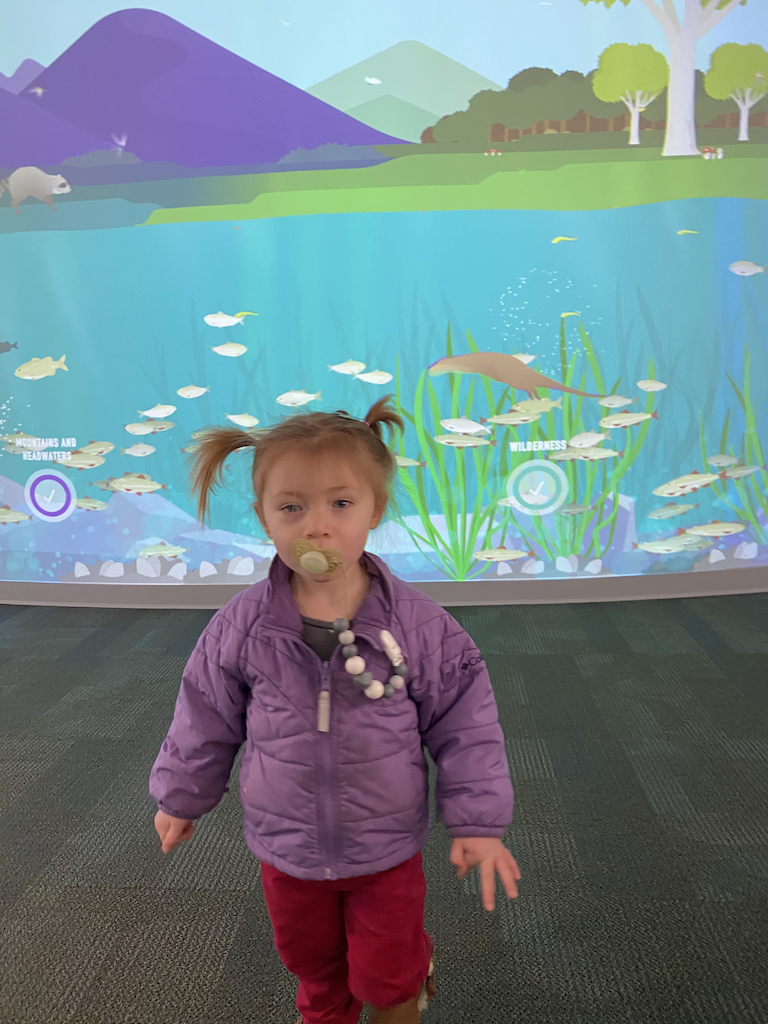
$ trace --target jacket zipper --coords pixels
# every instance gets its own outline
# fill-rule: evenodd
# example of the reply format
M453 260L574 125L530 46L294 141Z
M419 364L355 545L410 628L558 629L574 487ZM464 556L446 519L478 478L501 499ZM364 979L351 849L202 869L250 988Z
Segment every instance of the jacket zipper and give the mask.
M337 654L338 646L334 651L329 662L322 662L317 654L301 641L302 647L310 650L321 666L321 688L318 698L318 719L317 730L321 735L319 739L321 746L321 761L325 784L323 788L326 795L324 802L324 823L322 848L335 858L337 851L331 847L334 834L333 823L333 802L330 790L331 764L330 720L332 663ZM368 635L356 632L356 637L364 640L379 652L385 650L381 644ZM332 866L325 866L325 880L335 880L336 876ZM290 631L277 628L273 631L296 639L296 634Z

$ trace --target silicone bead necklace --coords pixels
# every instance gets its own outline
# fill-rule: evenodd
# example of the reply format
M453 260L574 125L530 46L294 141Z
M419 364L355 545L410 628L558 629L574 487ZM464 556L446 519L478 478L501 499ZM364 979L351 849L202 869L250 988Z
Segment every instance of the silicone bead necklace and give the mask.
M351 675L356 686L364 691L367 697L376 699L382 696L389 698L397 690L403 687L408 670L403 658L401 650L389 631L383 629L380 633L381 640L393 666L393 673L386 684L374 679L370 671L366 670L365 660L358 654L358 647L354 644L355 634L349 627L349 621L344 618L338 618L332 623L339 642L343 645L342 650L345 660L345 669Z

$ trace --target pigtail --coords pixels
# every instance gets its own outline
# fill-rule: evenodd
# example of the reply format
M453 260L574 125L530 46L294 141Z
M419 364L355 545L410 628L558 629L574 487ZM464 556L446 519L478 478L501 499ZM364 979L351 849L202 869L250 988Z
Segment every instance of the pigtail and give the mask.
M397 426L402 433L404 429L404 421L396 411L387 404L393 396L389 394L381 398L371 407L364 419L380 441L384 444L382 425L387 424L391 438L394 434Z
M205 525L205 518L209 513L210 495L216 493L216 489L222 482L223 465L227 457L233 452L249 447L256 447L259 439L254 434L234 428L224 427L210 427L196 432L192 435L194 443L185 450L191 455L193 464L191 472L190 487L193 497L197 496L197 515L201 524Z

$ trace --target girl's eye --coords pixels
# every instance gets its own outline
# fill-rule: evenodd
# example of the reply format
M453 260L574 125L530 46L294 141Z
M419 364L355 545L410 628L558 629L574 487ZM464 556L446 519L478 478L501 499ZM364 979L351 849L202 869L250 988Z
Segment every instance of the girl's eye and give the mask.
M291 513L292 510L300 508L299 506L294 504L283 506L282 511ZM342 503L345 506L351 505L351 501L347 499L337 499L336 504Z

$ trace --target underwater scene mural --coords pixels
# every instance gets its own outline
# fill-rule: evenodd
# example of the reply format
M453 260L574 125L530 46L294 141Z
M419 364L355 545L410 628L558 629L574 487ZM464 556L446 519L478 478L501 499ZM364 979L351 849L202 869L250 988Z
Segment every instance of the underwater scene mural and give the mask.
M253 583L266 575L274 550L253 514L248 453L231 455L206 528L197 520L187 481L196 433L212 423L261 430L303 410L343 410L362 418L375 399L390 393L407 429L389 442L398 465L393 504L367 545L407 581L525 580L719 571L768 565L768 54L747 16L754 3L681 3L678 24L662 23L670 4L559 1L593 28L575 36L566 18L549 26L554 68L528 65L492 36L490 56L463 64L459 23L451 55L409 38L350 62L360 39L325 57L333 73L308 83L299 60L289 81L289 56L251 39L248 57L223 45L159 9L111 9L43 64L27 55L0 77L0 581L200 586ZM300 31L303 15L273 16L270 31ZM699 63L681 55L691 38ZM625 39L610 38L612 17Z

